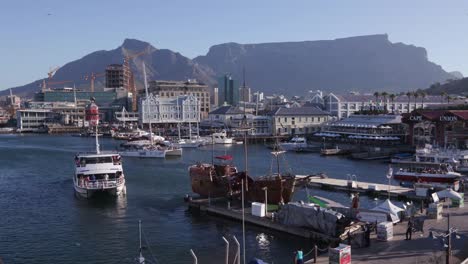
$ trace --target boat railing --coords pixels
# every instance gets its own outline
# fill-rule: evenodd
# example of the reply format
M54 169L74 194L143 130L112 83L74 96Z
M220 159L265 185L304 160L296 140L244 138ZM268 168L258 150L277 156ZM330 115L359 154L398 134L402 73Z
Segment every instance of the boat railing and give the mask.
M105 180L106 179L90 181L82 180L78 182L78 186L83 188L90 189L103 189L114 188L121 185L124 181L124 177L120 177L120 178Z

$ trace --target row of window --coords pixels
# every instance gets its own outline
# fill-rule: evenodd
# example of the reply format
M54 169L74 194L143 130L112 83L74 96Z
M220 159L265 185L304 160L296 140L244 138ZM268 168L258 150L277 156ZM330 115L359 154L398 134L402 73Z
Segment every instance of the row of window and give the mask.
M294 118L296 117L291 117L291 119L290 119L293 125L297 122L309 122L310 119L310 122L319 122L326 121L326 117L302 117ZM288 117L280 118L279 116L277 119L278 124L282 122L282 119L284 122L288 122Z

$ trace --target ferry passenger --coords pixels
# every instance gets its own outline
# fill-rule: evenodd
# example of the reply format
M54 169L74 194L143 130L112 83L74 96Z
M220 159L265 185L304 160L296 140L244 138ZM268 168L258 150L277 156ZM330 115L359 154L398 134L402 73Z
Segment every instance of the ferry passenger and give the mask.
M303 264L304 262L303 257L303 253L302 249L299 249L296 253L296 264Z

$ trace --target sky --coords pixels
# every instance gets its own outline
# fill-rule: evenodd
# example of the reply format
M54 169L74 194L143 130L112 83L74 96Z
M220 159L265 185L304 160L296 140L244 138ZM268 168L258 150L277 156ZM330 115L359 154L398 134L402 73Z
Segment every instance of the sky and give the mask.
M0 11L0 52L2 59L0 66L0 90L29 83L46 76L51 67L63 65L97 50L110 50L120 46L125 38L134 38L147 41L157 48L170 49L190 58L206 54L210 46L226 42L253 43L333 39L352 36L387 33L391 42L401 42L427 48L429 60L441 65L446 71L459 71L468 76L468 0L443 1L437 0L283 0L240 0L234 1L212 0L79 0L2 0Z

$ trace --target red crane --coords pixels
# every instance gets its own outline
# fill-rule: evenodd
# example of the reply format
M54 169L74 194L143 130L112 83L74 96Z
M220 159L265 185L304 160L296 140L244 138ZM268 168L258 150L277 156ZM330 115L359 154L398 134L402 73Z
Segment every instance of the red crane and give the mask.
M97 77L100 77L105 76L105 72L103 73L96 73L92 72L91 74L87 75L84 76L85 81L86 80L90 80L90 91L93 92L95 91L94 82Z
M128 90L132 92L132 111L135 112L137 111L137 97L136 88L134 80L134 77L130 67L130 60L134 58L145 54L149 52L150 51L149 46L143 51L139 52L135 54L129 55L128 54L124 57L124 61L123 65L124 69L124 73L127 77L127 82L126 86L128 87Z

